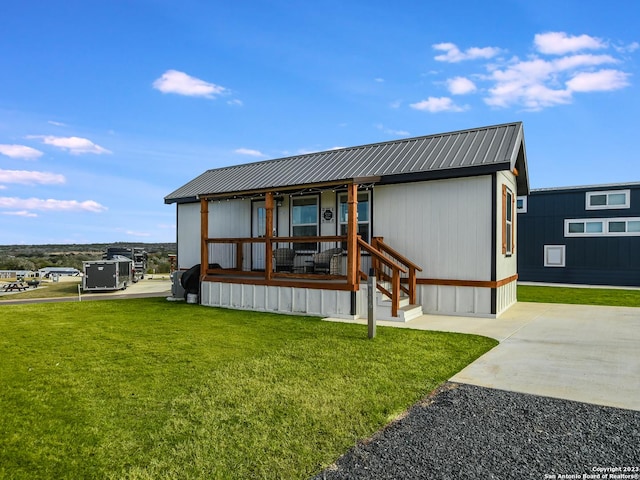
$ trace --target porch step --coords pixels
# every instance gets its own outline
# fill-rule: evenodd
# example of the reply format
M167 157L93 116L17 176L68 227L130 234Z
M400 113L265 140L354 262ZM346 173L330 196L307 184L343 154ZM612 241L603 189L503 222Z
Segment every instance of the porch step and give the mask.
M423 315L422 306L409 304L399 307L398 312L398 316L393 317L391 313L391 302L382 302L377 305L376 314L376 319L381 320L399 322L407 322Z
M376 317L380 320L403 322L407 322L423 315L422 305L409 304L409 297L401 297L399 302L398 315L397 317L393 317L391 311L391 300L386 296L378 292L377 299Z

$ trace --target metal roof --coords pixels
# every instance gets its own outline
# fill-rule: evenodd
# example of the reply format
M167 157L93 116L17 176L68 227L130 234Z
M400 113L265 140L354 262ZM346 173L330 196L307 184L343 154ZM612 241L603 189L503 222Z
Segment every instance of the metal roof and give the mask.
M270 189L284 189L341 182L348 183L365 179L370 183L385 184L475 175L504 170L519 169L518 194L527 194L529 189L522 122L505 124L333 150L208 170L165 197L165 203L192 202L203 196L216 196L246 192L255 192Z
M612 190L629 188L633 187L634 188L640 187L640 182L627 182L623 183L594 184L590 185L567 186L561 187L550 187L534 189L530 189L530 194L559 193L565 192L597 190L603 191L604 190Z

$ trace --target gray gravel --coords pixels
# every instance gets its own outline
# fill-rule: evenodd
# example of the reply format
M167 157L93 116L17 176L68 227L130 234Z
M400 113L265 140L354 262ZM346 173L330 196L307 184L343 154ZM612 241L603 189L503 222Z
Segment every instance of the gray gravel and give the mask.
M370 439L354 447L329 468L316 476L313 480L332 479L533 479L566 478L640 478L640 412L452 383L448 383L424 401L412 407L405 417L393 423ZM630 471L612 470L631 466Z

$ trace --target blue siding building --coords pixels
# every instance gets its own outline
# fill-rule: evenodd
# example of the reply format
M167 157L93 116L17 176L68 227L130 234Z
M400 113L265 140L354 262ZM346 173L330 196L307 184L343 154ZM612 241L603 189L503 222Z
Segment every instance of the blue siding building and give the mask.
M518 272L520 281L621 286L640 286L640 183L541 189L532 190L528 197L518 197L517 209L518 233Z

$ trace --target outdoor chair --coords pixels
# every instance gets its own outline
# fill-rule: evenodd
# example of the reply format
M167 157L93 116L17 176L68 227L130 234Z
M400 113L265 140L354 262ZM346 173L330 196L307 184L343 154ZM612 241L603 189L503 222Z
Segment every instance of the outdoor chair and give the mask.
M342 248L333 248L324 251L313 256L313 273L339 274L339 258L342 257L343 252Z
M285 271L292 272L294 267L294 260L296 253L294 249L288 248L278 248L273 251L275 270L277 272Z

